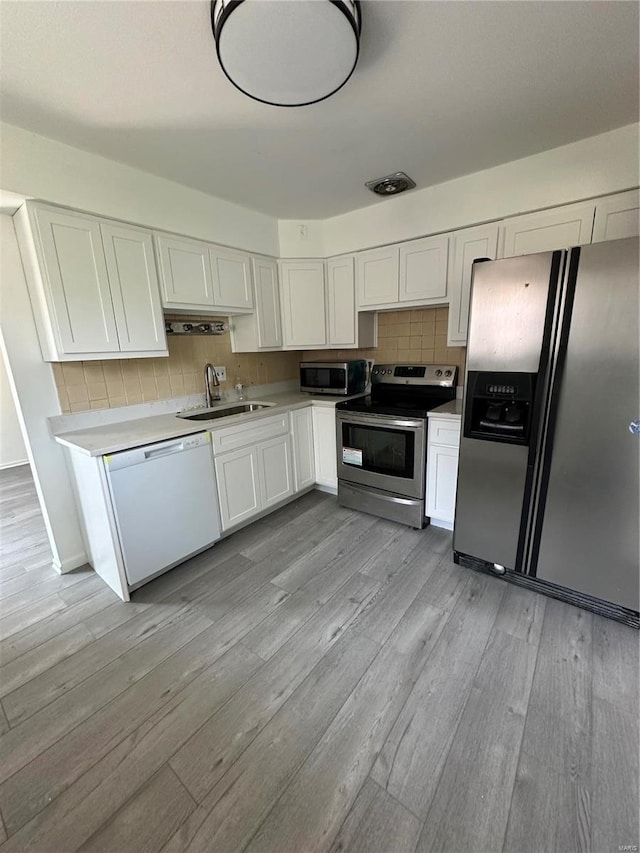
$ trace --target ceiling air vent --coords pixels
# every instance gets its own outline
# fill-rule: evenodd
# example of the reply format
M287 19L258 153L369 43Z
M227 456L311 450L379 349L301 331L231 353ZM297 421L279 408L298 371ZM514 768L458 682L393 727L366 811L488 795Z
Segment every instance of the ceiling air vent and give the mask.
M368 182L364 185L373 192L382 196L391 196L413 188L416 186L415 182L407 175L403 172L398 172Z

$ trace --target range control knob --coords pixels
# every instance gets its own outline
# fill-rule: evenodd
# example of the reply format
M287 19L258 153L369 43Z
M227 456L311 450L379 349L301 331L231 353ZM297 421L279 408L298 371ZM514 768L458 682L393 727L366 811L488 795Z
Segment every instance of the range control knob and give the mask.
M435 375L438 377L442 376L442 371L441 369L437 369L435 372Z
M380 372L379 371L378 368L374 368L373 370L373 374L376 375Z
M446 370L445 373L445 377L451 377L452 375L452 371L450 370Z

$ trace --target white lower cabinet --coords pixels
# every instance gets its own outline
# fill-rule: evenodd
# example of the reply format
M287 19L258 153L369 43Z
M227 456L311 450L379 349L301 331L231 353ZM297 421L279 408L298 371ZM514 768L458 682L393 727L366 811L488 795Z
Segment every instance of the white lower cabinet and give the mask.
M266 509L293 495L294 491L294 483L290 435L285 435L261 443L257 446L258 458L258 471L260 476L261 496L261 508Z
M454 521L460 434L460 419L430 418L429 423L429 433L427 451L426 490L426 513L434 526L452 529Z
M296 493L315 484L315 467L312 407L309 406L291 411L291 431L293 450L294 486Z
M223 531L248 519L261 510L260 481L258 470L258 452L256 447L249 447L227 453L215 458L215 464L222 525Z
M315 469L315 482L333 492L337 491L336 427L335 407L327 407L313 406L312 411Z
M212 431L212 436L222 527L225 531L280 503L294 494L294 480L291 436L289 430L289 415L283 414Z

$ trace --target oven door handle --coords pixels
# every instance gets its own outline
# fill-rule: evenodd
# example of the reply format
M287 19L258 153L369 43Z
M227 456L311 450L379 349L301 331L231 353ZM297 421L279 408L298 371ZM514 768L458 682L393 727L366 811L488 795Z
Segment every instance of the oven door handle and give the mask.
M390 418L384 415L377 415L373 414L362 418L344 413L339 413L338 418L339 422L366 426L391 427L399 427L405 429L410 429L416 431L424 430L426 424L421 420L407 420Z

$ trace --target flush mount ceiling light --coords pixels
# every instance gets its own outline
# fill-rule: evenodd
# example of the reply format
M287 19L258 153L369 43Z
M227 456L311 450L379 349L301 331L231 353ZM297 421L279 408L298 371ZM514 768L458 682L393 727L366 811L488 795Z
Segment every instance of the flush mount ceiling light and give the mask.
M386 196L394 195L415 187L415 183L405 172L398 172L368 182L364 185L373 192L379 195Z
M357 63L361 28L360 5L358 0L211 0L212 25L218 57L224 73L237 88L253 99L275 106L302 106L318 102L335 93L347 82Z

